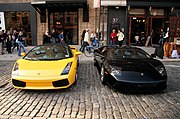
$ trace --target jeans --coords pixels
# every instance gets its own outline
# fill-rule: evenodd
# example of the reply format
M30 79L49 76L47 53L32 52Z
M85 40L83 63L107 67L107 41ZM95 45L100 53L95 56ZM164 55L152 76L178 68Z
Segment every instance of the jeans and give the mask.
M55 44L56 42L56 38L53 37L52 40L52 44Z
M85 47L90 45L88 43L88 42L85 41L79 50L82 52L84 52Z
M4 54L3 53L3 44L4 43L0 42L0 55Z
M25 49L25 47L22 42L18 41L18 45L19 47L18 52L18 56L21 56L21 47L25 53L26 52Z

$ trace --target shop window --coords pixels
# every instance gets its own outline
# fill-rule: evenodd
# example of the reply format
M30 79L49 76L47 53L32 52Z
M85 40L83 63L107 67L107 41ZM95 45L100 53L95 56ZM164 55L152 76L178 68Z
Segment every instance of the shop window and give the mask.
M30 13L28 12L5 12L4 17L5 15L5 26L6 28L4 29L9 30L17 30L18 33L21 29L22 30L26 32L27 39L26 37L26 45L31 45L32 43L31 37L31 33L30 18Z
M30 32L30 16L29 12L5 12L5 23L6 23L5 25L7 30L11 29L9 28L16 29L18 31L20 31L21 28L24 28L26 32Z
M156 16L156 15L160 16L164 16L164 10L162 9L152 9L151 14L151 15Z
M132 8L131 10L130 8L129 14L135 14L133 15L141 14L143 14L141 15L145 14L145 9L140 9Z

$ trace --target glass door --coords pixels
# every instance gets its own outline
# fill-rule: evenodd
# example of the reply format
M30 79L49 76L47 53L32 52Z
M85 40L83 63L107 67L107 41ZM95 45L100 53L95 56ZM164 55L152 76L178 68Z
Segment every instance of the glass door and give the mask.
M54 12L50 14L50 30L55 29L56 33L58 34L62 31L64 31L64 35L65 41L67 44L74 44L74 45L78 44L78 18L77 13L78 15L77 11L72 11L74 12L68 11L64 12Z

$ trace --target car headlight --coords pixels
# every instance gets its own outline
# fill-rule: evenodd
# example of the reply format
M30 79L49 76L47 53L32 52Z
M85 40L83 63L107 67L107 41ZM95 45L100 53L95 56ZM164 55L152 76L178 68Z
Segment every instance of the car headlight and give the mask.
M162 66L157 66L156 69L162 76L166 75L166 71L164 67Z
M68 63L62 72L61 75L67 75L69 73L72 63L71 61L70 63Z
M15 64L13 71L15 71L19 69L19 65L20 64L16 63Z
M19 71L18 73L19 68L19 64L17 63L15 63L12 74L12 76L19 76Z
M110 66L111 68L111 75L115 76L119 75L117 76L121 75L121 72L122 68L120 67L114 66Z

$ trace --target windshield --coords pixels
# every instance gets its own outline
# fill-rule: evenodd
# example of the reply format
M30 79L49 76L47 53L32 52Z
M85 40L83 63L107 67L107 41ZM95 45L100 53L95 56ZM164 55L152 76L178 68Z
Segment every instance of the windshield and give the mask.
M31 60L57 60L64 59L72 57L72 53L69 47L70 46L63 45L65 46L57 45L41 45L43 46L38 46L32 49L24 58L24 59Z
M110 49L107 55L109 57L107 58L114 59L125 59L123 58L130 59L144 59L151 58L151 56L149 54L144 51L140 49L132 48L119 48L117 49L113 48L115 49Z

